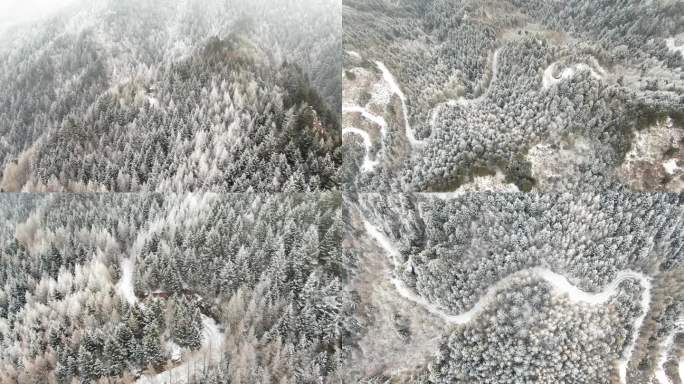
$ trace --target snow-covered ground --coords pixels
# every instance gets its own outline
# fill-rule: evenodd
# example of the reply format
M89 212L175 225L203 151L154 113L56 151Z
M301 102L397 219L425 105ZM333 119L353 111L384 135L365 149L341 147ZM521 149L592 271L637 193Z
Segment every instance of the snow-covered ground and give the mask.
M372 146L372 142L369 134L365 131L358 128L352 127L347 127L342 130L343 135L346 134L352 134L360 136L362 138L366 151L364 159L362 166L362 172L369 172L373 170L379 161L370 159L370 154Z
M159 100L155 97L150 95L146 95L146 98L150 105L153 107L157 108L159 105Z
M599 73L593 67L583 63L578 63L567 67L562 70L558 78L553 75L558 62L554 62L547 67L544 71L542 79L542 88L546 89L574 76L576 72L585 71L590 71L591 76L599 80L603 79L606 71L599 67Z
M637 280L644 288L641 300L643 314L635 319L634 324L635 333L632 337L632 341L624 351L624 358L619 360L617 364L621 384L626 384L626 372L638 334L646 314L649 310L651 285L649 278L641 273L629 270L624 270L618 273L615 279L600 292L594 293L584 291L574 285L564 276L542 267L536 267L523 270L510 275L489 287L470 310L459 314L451 314L438 306L429 302L411 290L400 279L393 277L392 283L399 294L406 299L413 302L449 324L466 324L479 315L482 311L493 299L498 291L507 288L516 277L532 275L542 279L551 285L553 292L560 295L567 295L571 302L582 303L590 305L600 305L605 303L616 294L620 283L626 280ZM400 256L399 252L390 239L386 236L375 226L363 218L363 222L367 233L383 248L392 263L396 265Z
M133 277L134 263L131 257L122 260L120 265L121 271L121 276L119 281L117 285L117 290L121 296L125 298L129 304L133 304L137 302L137 298L134 292Z
M677 161L676 159L672 158L662 163L665 170L669 175L673 175L677 173L682 169L682 168L678 166Z
M204 327L202 334L202 347L197 351L187 353L182 359L182 362L171 369L152 375L142 375L135 383L142 384L174 384L187 383L189 379L196 379L205 367L211 366L217 364L221 358L224 334L219 328L214 320L204 315L202 317L202 323Z
M427 196L435 197L444 200L448 200L464 194L475 192L485 192L510 193L519 192L518 187L514 184L505 182L505 176L502 171L497 169L495 175L475 176L471 182L459 186L456 190L449 192L441 192L421 193Z
M136 382L140 384L154 384L185 383L188 377L192 377L203 367L215 364L220 361L224 339L224 334L214 320L208 316L202 315L202 345L199 350L182 356L182 351L173 343L167 343L167 349L170 353L171 360L181 360L180 364L170 369L157 374L141 376ZM134 292L134 280L133 276L135 266L132 258L126 258L121 261L121 276L116 288L118 293L127 300L130 305L139 302Z
M387 124L384 118L381 116L376 115L371 113L365 108L357 106L348 106L344 105L342 109L342 113L359 113L366 119L379 126L380 126L382 136L385 137L387 133Z
M669 354L674 342L675 336L680 333L684 332L684 318L674 323L673 329L661 344L661 355L657 363L655 373L655 377L658 383L659 384L671 384L672 382L669 377L668 377L664 367L669 358ZM679 371L680 381L684 383L684 373L682 369L683 362L679 361Z
M684 43L680 44L677 44L676 40L673 36L669 38L665 39L666 44L668 48L669 49L674 52L679 52L683 57L684 55Z
M346 53L358 60L360 60L362 59L361 55L357 52L352 50L347 50Z
M423 146L424 141L416 139L415 135L409 123L408 111L406 101L406 97L395 78L383 62L375 61L376 65L381 71L383 75L383 78L389 86L392 93L397 95L400 99L402 107L402 112L404 120L406 135L410 145L417 148Z

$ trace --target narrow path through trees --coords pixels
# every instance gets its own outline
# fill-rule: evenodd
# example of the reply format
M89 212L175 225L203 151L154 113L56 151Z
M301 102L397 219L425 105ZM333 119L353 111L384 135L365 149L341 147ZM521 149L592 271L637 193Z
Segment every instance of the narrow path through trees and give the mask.
M459 314L452 314L434 304L429 302L411 290L396 276L391 279L396 290L402 297L419 305L448 324L465 324L476 318L495 296L497 292L510 286L510 282L517 276L530 273L544 280L552 286L553 292L560 295L567 294L571 302L584 303L590 305L600 305L605 303L616 294L620 283L626 280L634 280L640 283L644 289L641 298L642 314L635 319L633 325L635 334L633 335L629 344L623 352L623 358L616 363L621 384L626 384L627 368L644 319L649 310L651 298L651 285L650 278L642 273L630 270L624 270L618 273L614 280L600 292L594 293L584 291L574 285L564 276L542 267L536 267L523 270L510 275L491 286L480 298L470 310ZM397 265L400 253L389 238L377 227L363 217L364 226L366 231L385 251L392 264Z
M186 382L190 378L196 377L200 370L205 368L220 361L222 353L222 348L224 340L224 334L219 328L214 319L202 314L202 347L197 351L189 353L181 363L172 368L153 375L143 375L136 382L139 384L150 384L181 383ZM131 305L139 302L134 290L134 273L135 265L132 257L122 259L120 264L121 276L119 281L116 287L119 294Z

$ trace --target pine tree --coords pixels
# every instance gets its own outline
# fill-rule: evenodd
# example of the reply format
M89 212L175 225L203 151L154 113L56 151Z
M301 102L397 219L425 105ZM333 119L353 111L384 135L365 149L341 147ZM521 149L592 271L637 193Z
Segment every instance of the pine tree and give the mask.
M142 341L143 357L144 365L148 366L157 367L162 364L165 358L162 352L159 329L156 324L152 323L145 327L144 334Z
M190 303L184 298L176 298L174 301L173 324L171 328L171 333L174 340L179 346L196 350L201 346L201 318L199 312L196 308L192 308Z
M94 380L98 378L102 375L102 369L101 365L95 355L87 349L85 343L82 343L79 348L78 357L78 369L81 380L86 382L90 380Z
M115 335L114 337L110 337L106 340L103 355L106 359L106 365L105 374L109 376L118 376L122 374L126 366L127 357L125 348L120 345Z

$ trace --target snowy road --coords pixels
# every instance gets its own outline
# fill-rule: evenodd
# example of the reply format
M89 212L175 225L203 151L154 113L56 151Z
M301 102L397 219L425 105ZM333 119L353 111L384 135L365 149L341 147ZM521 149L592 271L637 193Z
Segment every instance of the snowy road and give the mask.
M133 276L134 264L132 258L126 258L121 261L120 267L121 271L121 276L119 281L117 285L117 290L121 296L125 298L129 304L133 304L137 302L137 298L134 293Z
M209 317L202 315L202 322L203 326L202 337L202 347L197 351L188 353L184 358L182 363L170 369L154 375L142 375L135 383L142 384L177 384L193 382L200 377L205 368L219 363L221 358L224 335L220 330L214 320Z
M649 278L641 273L629 270L625 270L618 273L615 279L600 292L596 293L586 292L569 282L567 278L546 268L536 267L514 273L490 286L470 310L459 314L451 314L438 306L429 302L411 290L400 279L393 277L392 283L399 294L406 299L415 303L422 307L430 313L440 318L445 322L451 324L466 324L478 316L482 311L494 298L497 292L510 286L514 278L521 275L532 274L544 280L551 285L553 292L560 295L565 293L572 302L598 305L606 303L610 298L616 294L620 283L626 280L634 280L640 283L644 289L641 299L643 314L635 319L634 324L635 333L630 343L623 353L624 358L616 362L621 383L625 384L627 368L644 319L649 309L651 297L651 283ZM378 228L362 218L367 233L374 239L387 254L392 264L397 265L400 256L399 252L390 239L385 236Z
M426 140L421 140L417 139L409 121L408 111L406 97L395 77L383 62L379 61L375 61L376 65L381 72L384 81L389 87L390 94L399 96L401 103L406 137L411 147L416 148L420 148L426 144ZM383 117L371 113L365 108L358 106L345 106L343 108L343 113L359 113L366 119L371 122L380 126L383 139L387 134L387 130L388 126L386 121ZM451 105L477 102L485 96L485 91L479 98L467 100L462 98L448 101L436 106L431 113L431 125L434 126L439 114L440 108L444 105ZM495 81L498 71L497 67L500 49L494 51L492 63L492 77L490 84ZM364 136L364 143L370 143L370 137L366 140L367 134L358 128L344 128L343 133L352 133ZM370 161L367 155L364 164L364 172L372 169L376 164ZM360 57L357 52L350 51L346 51L351 55ZM366 145L367 149L371 146Z
M412 147L419 148L425 145L426 140L418 140L409 122L408 111L406 103L406 97L399 85L394 76L389 70L383 62L375 61L376 65L381 71L383 75L383 79L389 84L391 92L399 97L401 101L404 121L407 139ZM441 108L445 105L461 105L478 102L482 100L488 92L489 88L478 97L474 99L468 99L462 98L449 100L434 107L431 112L430 124L434 127L439 116ZM498 70L498 62L500 54L500 47L494 51L492 62L492 77L488 84L491 84L496 81Z
M384 118L380 116L375 115L367 111L367 109L362 107L356 106L343 106L342 113L359 113L366 119L380 126L382 136L385 137L387 133L387 124Z
M672 382L669 377L668 377L664 367L669 358L669 354L670 350L673 346L675 336L680 333L684 333L684 318L675 322L672 332L669 334L661 344L661 348L662 354L659 360L658 360L655 372L655 377L658 383L659 384L671 384ZM679 370L680 382L684 382L684 373L682 370L683 361L679 361Z
M352 134L360 136L362 138L366 152L361 171L364 172L370 172L379 164L379 160L372 160L370 155L372 146L373 144L369 133L364 130L354 127L347 127L342 130L342 134ZM343 106L342 113L359 113L367 120L379 126L381 134L383 138L387 135L387 123L383 117L372 114L365 108L358 106Z
M198 372L201 368L215 364L219 362L221 358L224 334L219 328L216 322L208 316L202 315L202 322L203 326L202 335L202 346L198 351L187 354L181 363L173 368L157 374L142 376L135 382L141 384L155 384L182 383L186 382L188 378L195 377L195 372ZM134 292L134 270L135 266L132 258L126 258L121 261L121 277L116 287L119 294L126 299L129 304L139 303L139 301Z
M602 68L599 67L599 71L603 74L598 73L590 66L584 63L578 63L567 67L562 70L558 78L553 76L553 73L559 62L554 62L547 67L544 71L542 79L542 88L547 89L554 85L555 85L566 79L573 77L578 71L590 71L591 76L599 80L603 79L605 72Z
M395 78L385 65L385 64L379 61L375 61L376 65L381 71L383 75L383 79L389 84L391 92L399 97L401 102L406 134L409 144L413 147L421 147L425 141L416 139L415 135L409 123L408 111L406 101L406 97Z
M349 127L342 130L343 135L346 134L352 134L360 136L362 138L366 152L362 166L362 171L367 172L371 171L377 166L378 162L377 160L371 160L370 155L372 144L370 136L367 132L358 128L353 127Z

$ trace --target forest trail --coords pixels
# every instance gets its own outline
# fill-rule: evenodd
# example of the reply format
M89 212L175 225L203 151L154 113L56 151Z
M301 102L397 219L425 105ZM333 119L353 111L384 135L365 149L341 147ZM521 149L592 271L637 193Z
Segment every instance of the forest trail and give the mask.
M408 111L406 101L406 97L399 85L394 76L389 70L383 62L375 61L376 65L381 71L383 75L383 79L389 84L391 92L399 96L402 106L402 110L407 139L412 147L419 148L426 144L426 140L420 140L415 137L415 134L409 122ZM481 95L473 99L468 99L462 98L449 100L434 107L431 112L430 124L433 128L439 115L440 109L445 105L453 106L456 105L464 105L481 101L489 92L489 86ZM498 72L498 64L501 48L497 48L493 53L491 70L492 72L491 80L489 82L490 87L496 80Z
M380 116L368 112L366 108L361 107L357 106L342 106L342 113L359 113L366 119L380 126L382 136L385 137L387 133L387 124L384 118Z
M133 304L138 301L134 291L133 277L134 263L131 257L122 260L120 266L121 272L121 276L119 281L117 285L117 290L121 296L125 298L129 304Z
M392 283L392 268L384 254L384 249L380 247L367 236L346 236L344 246L363 251L359 253L359 265L358 272L352 283L353 290L359 293L361 300L358 306L360 321L366 331L358 343L359 348L353 351L349 366L354 373L355 381L358 377L367 378L379 377L384 374L391 373L396 382L415 382L411 375L426 365L438 350L441 337L445 333L443 322L428 313L421 307L399 295ZM353 228L363 228L362 215L355 208L349 211ZM401 334L400 329L408 330L405 334Z
M342 134L352 134L357 135L361 137L363 141L365 149L365 153L364 160L362 166L362 172L368 172L373 170L378 163L378 160L371 160L370 156L372 145L371 139L369 134L365 131L358 128L352 127L348 127L342 129Z
M494 51L492 59L491 78L489 81L488 88L475 98L469 99L462 97L455 99L451 99L436 105L431 111L430 127L434 128L441 113L441 109L445 106L452 106L461 105L465 106L474 103L481 102L489 93L492 85L496 80L498 72L498 65L501 48L498 48Z
M395 77L383 62L379 61L375 61L377 68L381 71L384 81L388 84L391 95L397 95L401 102L406 137L411 147L416 148L420 148L426 144L426 140L421 140L417 139L409 121L407 103L407 99ZM386 120L382 117L371 113L365 108L358 106L343 106L342 113L359 113L367 120L381 127L382 138L386 137L388 126ZM372 145L372 142L368 133L360 129L353 127L343 128L343 134L347 133L356 134L362 136L366 150L366 154L362 169L363 172L372 171L379 161L371 161L369 152ZM431 126L434 126L439 115L440 108L444 105L453 105L477 102L484 98L489 91L489 87L483 94L474 99L466 99L462 98L454 100L449 100L434 107L431 113ZM494 51L492 62L492 76L489 83L490 85L495 81L498 71L499 48ZM357 52L351 51L346 52L360 59L361 57Z
M202 337L202 345L198 351L188 353L180 364L172 368L159 373L155 375L142 375L135 383L142 384L177 384L193 382L201 376L202 372L206 371L206 368L219 363L221 358L224 334L218 327L215 321L209 317L202 315L202 322L203 326Z
M674 329L672 330L661 344L662 355L658 360L655 372L655 377L658 384L672 384L672 382L668 376L665 369L665 365L669 359L669 355L670 351L673 346L675 337L677 334L684 333L684 319L680 319L674 323ZM684 360L680 360L678 366L679 370L678 371L680 382L684 382Z
M406 97L399 85L394 76L385 65L385 64L379 61L375 61L376 66L379 68L383 75L383 79L389 84L392 94L396 94L400 99L402 107L402 111L406 135L410 145L415 148L421 147L425 143L424 140L420 140L416 139L414 132L409 122L408 111L406 101Z
M188 354L181 363L174 367L157 374L149 375L143 375L135 382L141 384L153 384L184 383L190 378L194 377L206 367L218 363L221 358L224 339L224 332L221 331L214 319L201 314L203 327L202 332L202 344L199 350ZM120 266L121 270L121 277L116 287L119 294L126 299L129 304L140 303L134 292L134 271L135 265L133 260L130 256L129 258L122 259Z
M615 279L600 292L596 293L586 292L569 282L567 278L546 268L536 267L523 270L510 275L491 286L487 290L474 305L470 310L456 315L449 313L435 304L429 302L411 290L398 277L391 277L392 283L399 295L406 299L415 303L447 324L466 324L478 316L495 297L497 292L510 286L512 280L517 276L525 274L532 274L544 280L550 284L554 293L560 295L566 294L571 302L582 303L590 305L600 305L605 303L617 292L619 284L626 280L637 280L644 289L641 300L643 313L634 320L635 335L632 335L631 341L623 353L624 358L617 361L617 367L621 384L626 384L626 378L627 368L644 319L649 310L651 298L651 283L649 278L641 273L629 270L624 270L618 273ZM392 264L396 265L399 256L399 252L390 239L382 233L380 229L363 217L362 220L366 231L377 243L381 247Z

